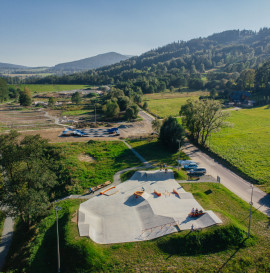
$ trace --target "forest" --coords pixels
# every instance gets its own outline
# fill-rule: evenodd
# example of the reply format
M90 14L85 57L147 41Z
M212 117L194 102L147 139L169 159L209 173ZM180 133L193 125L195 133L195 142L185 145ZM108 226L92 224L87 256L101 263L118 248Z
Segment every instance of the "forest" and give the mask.
M269 99L270 63L269 59L270 49L270 28L263 28L256 32L249 30L231 30L211 35L206 38L199 38L186 41L178 41L156 49L151 50L139 56L134 57L116 64L84 72L61 76L52 75L42 78L32 77L25 79L26 83L45 84L77 84L100 85L113 85L125 91L131 90L136 92L151 93L155 93L162 92L167 89L172 90L180 90L186 88L193 90L206 90L220 91L218 95L227 99L231 90L246 90L254 92L256 99L263 102ZM17 83L22 80L16 78L6 78L8 83Z

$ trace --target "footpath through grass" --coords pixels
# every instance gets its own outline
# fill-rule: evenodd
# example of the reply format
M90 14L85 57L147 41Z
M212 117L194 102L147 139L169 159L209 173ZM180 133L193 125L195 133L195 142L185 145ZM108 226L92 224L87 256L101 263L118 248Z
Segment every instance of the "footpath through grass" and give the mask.
M211 138L211 150L219 155L243 172L259 182L264 190L270 193L270 108L266 106L262 107L249 109L244 109L237 111L231 111L231 117L227 120L233 124L233 128L226 128L217 133L214 133Z
M30 90L33 94L35 93L52 92L67 91L79 89L83 89L90 88L90 86L86 85L75 85L49 84L19 84L15 85L10 85L16 88L21 88L19 89L24 90L25 87L29 88Z
M200 272L218 272L221 268L223 272L270 272L270 244L269 219L257 210L252 212L252 239L245 240L248 223L249 205L230 192L220 184L208 183L195 183L193 184L182 184L186 191L190 191L204 208L213 210L223 220L224 225L217 227L212 227L199 232L194 232L184 231L149 241L108 245L101 245L94 243L91 239L79 237L77 226L77 210L81 201L77 200L68 200L56 204L63 208L59 213L59 228L62 272ZM57 263L55 211L51 209L46 217L29 232L25 231L22 226L17 225L12 246L3 272L56 272Z

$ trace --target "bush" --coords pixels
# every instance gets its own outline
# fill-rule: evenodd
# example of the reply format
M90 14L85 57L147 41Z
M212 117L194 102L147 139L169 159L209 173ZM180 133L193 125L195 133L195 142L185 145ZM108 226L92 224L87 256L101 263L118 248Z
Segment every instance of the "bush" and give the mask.
M205 254L217 252L225 250L230 248L237 247L241 247L245 246L246 232L239 228L233 225L229 225L227 226L217 227L213 229L193 232L183 237L178 235L174 237L160 243L159 246L166 252L173 254L184 255Z

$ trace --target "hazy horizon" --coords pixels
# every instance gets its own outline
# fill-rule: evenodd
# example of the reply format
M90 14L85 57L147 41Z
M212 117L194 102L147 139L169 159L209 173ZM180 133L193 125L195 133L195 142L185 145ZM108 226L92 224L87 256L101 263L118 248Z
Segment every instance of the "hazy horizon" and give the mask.
M270 10L270 2L266 0L250 1L229 1L219 3L213 0L195 0L191 2L172 0L170 2L150 0L146 1L106 0L95 1L80 0L76 1L66 0L39 2L32 0L21 1L17 0L10 1L6 0L1 0L1 5L4 12L0 19L0 33L3 38L0 47L0 62L34 67L41 66L53 66L57 64L86 58L109 52L115 52L125 55L139 55L147 51L167 44L176 41L208 36L215 33L233 29L248 29L256 31L264 27L270 27L268 16L268 10Z

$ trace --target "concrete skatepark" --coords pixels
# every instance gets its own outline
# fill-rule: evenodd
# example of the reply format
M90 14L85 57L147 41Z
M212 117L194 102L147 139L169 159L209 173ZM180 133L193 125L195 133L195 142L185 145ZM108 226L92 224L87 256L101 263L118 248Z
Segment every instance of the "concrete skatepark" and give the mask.
M194 229L203 228L222 223L220 219L211 211L204 211L200 204L196 201L191 193L185 192L183 188L175 181L172 170L168 170L168 172L156 170L154 171L138 171L127 181L115 187L103 194L96 196L80 205L78 217L78 225L80 236L85 236L90 237L95 243L105 244L140 241L153 239L159 237L182 230L190 230L193 224ZM192 208L198 208L206 213L198 217L192 217L188 216ZM137 199L133 192L142 191L142 187L145 191ZM156 195L161 192L161 196Z

